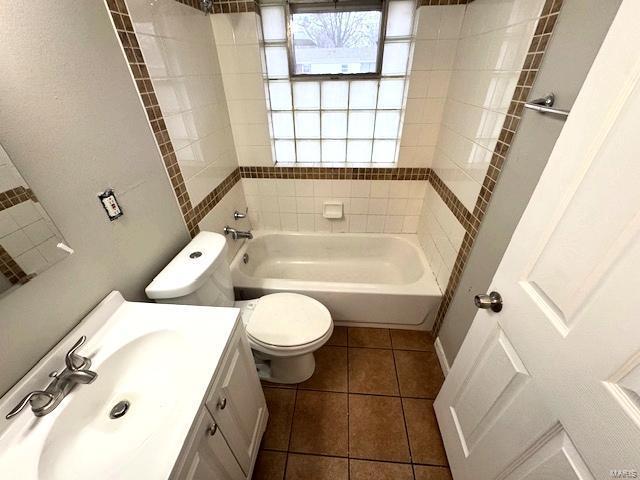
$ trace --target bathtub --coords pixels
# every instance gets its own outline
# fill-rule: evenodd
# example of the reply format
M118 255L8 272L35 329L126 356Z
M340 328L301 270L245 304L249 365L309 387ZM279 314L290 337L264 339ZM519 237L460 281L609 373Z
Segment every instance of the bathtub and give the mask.
M232 276L237 298L250 299L275 292L294 292L310 296L323 303L329 309L337 325L382 326L394 328L430 329L442 294L427 260L418 243L416 235L325 233L311 233L254 231L254 239L245 242L231 263Z

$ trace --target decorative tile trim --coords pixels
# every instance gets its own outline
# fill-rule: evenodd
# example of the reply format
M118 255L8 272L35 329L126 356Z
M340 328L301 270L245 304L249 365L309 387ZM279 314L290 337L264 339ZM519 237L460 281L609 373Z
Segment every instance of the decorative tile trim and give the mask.
M36 275L27 275L18 264L4 248L0 244L0 273L13 284L22 284L26 283Z
M117 35L123 49L138 92L144 106L147 117L151 127L182 214L186 225L188 221L187 217L193 209L177 159L150 76L129 15L125 0L106 0L107 6L113 20ZM188 230L193 237L199 231L197 226Z
M0 211L4 210L11 207L19 204L28 200L33 200L31 201L37 202L35 195L31 189L20 186L0 193Z
M337 168L315 167L239 167L242 178L263 178L286 179L333 179L356 180L427 180L430 169L426 168Z
M478 231L485 214L514 137L518 130L524 106L535 80L550 38L556 24L564 0L546 0L539 19L519 78L491 160L472 214L462 205L463 210L460 214L461 203L446 186L441 186L442 181L434 171L430 177L430 182L464 227L466 231L438 311L432 333L437 335L459 283ZM455 200L448 197L453 196Z
M211 12L215 14L230 13L234 13L253 12L258 11L258 7L257 2L253 1L231 0L214 0L213 5L213 12Z
M193 229L197 229L199 223L222 199L241 178L240 172L240 168L237 168L230 174L216 187L199 203L194 208L186 217L188 227L190 231Z
M419 0L419 6L435 6L454 5L458 5L471 3L474 0Z

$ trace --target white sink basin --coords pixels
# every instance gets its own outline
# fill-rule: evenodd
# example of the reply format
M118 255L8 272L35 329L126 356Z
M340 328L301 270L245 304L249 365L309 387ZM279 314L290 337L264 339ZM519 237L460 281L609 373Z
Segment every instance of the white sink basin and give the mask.
M19 385L1 401L4 431L0 432L0 478L41 479L82 479L167 478L179 453L190 426L203 400L225 345L233 330L238 313L237 309L197 307L126 302L115 292L105 300L108 308L92 312L72 334L47 356L23 381L32 385L26 391L44 388L48 382L47 373L64 365L55 359L66 352L65 341L71 345L83 333L89 338L79 353L89 353L98 376L92 384L77 386L53 412L37 419L28 408L11 421L4 420L5 411L14 406L7 398ZM129 401L129 408L121 418L110 418L111 409L120 401ZM47 357L54 367L48 368ZM91 335L91 324L96 327ZM21 396L16 394L14 404ZM105 320L107 309L111 313Z

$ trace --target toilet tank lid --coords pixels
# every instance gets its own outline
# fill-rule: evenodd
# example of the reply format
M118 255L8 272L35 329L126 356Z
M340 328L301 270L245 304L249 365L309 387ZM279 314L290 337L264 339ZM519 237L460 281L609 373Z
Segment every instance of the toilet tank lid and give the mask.
M221 234L203 231L196 235L188 245L179 252L145 289L147 297L151 299L163 299L178 298L194 292L208 279L212 272L222 260L226 263L226 239Z

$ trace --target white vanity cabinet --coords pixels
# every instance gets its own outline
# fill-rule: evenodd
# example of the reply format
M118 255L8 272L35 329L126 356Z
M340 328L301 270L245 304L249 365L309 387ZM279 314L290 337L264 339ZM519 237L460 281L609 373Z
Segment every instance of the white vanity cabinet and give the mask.
M262 436L266 427L268 414L265 400L243 326L239 324L229 341L212 383L205 405L201 410L191 430L191 434L176 465L176 474L171 477L180 480L196 480L200 479L233 480L250 479Z
M189 447L182 460L182 464L175 478L179 480L243 480L247 478L238 463L210 414L206 409L202 409L197 418Z

